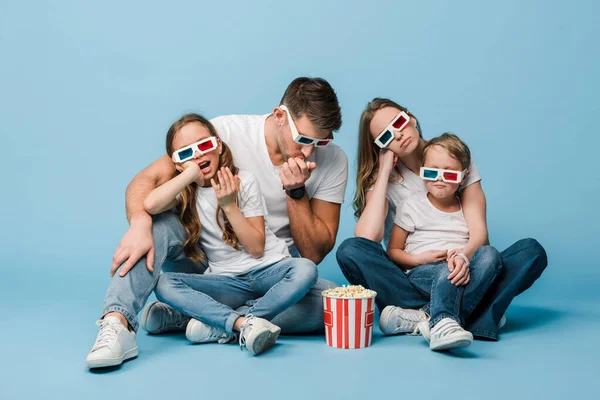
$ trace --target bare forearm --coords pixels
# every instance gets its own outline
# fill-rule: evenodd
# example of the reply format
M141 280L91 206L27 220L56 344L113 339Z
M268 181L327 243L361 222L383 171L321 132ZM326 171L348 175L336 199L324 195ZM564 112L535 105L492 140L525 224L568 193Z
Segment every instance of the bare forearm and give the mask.
M163 212L173 207L176 202L176 197L182 190L193 182L197 175L197 172L192 169L186 169L183 172L167 182L151 191L147 196L143 202L145 210L149 213L153 215Z
M365 208L355 227L355 236L365 238L377 242L381 242L384 234L384 228L387 211L387 203L386 194L388 183L388 176L382 173L378 178L375 184L374 189L370 194Z
M145 210L144 201L148 195L156 186L155 180L151 177L139 174L129 184L126 191L126 212L127 218L130 223L137 221L151 222L151 215Z
M472 230L470 229L469 236L470 234L469 240L463 251L468 258L471 259L476 251L481 247L489 244L488 232L486 226L479 226Z
M307 258L318 264L332 249L335 242L335 234L331 232L325 223L313 213L308 197L305 195L302 199L296 200L287 197L288 211L292 235L295 245L302 257Z
M387 250L390 257L394 262L397 265L404 270L408 270L416 267L420 264L417 257L415 255L408 253L401 249L397 248L391 248Z
M254 227L244 216L237 205L223 210L224 211L239 241L253 257L258 258L264 253L265 243L265 234Z

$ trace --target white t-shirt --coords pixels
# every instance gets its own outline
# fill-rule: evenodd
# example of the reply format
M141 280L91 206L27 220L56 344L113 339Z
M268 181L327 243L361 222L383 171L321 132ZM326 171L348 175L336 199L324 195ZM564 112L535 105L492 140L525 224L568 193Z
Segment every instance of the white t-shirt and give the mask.
M230 148L233 154L235 166L253 173L257 178L268 209L267 223L272 232L280 239L284 239L290 248L294 245L290 228L286 197L279 175L280 168L273 165L269 156L266 144L264 128L266 118L270 115L230 115L213 118L211 122L215 127L220 137ZM317 167L313 171L305 185L308 197L339 204L343 204L348 174L348 164L347 157L341 148L332 143L325 147L317 147L307 160L316 163Z
M417 193L426 192L426 188L422 179L399 161L400 173L402 178L397 182L388 184L386 197L389 202L388 213L385 220L384 239L384 245L387 246L393 225L397 209L406 199ZM459 191L472 184L481 181L477 166L472 158L469 168L470 172L464 184L459 189Z
M407 237L404 250L411 254L419 254L431 250L451 250L465 247L469 239L468 227L461 208L459 211L451 213L444 212L436 208L427 197L427 192L420 192L406 199L399 208L395 218L394 223L409 233Z
M252 269L270 265L290 256L285 241L276 237L265 223L265 245L264 254L259 258L255 258L239 243L240 251L236 250L223 241L223 233L217 224L216 211L218 206L216 194L212 187L197 189L197 197L196 204L201 224L200 244L205 252L208 262L207 273L222 275L232 275L244 273ZM268 215L258 182L254 175L247 171L239 170L240 188L238 199L239 208L246 218Z

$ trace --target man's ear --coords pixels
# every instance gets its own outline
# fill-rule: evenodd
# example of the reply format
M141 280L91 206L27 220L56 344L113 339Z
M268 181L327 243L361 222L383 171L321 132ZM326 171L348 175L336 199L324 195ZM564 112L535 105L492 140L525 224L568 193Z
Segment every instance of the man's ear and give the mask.
M280 108L279 107L275 107L272 114L274 117L276 122L279 126L283 125L286 118L285 112Z

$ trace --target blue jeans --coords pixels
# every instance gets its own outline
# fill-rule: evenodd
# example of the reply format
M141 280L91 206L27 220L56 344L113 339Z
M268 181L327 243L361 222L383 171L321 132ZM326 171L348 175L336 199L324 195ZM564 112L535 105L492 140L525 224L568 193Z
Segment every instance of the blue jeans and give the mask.
M376 302L380 310L390 305L413 309L424 308L428 313L429 301L427 296L411 284L407 276L389 257L380 244L364 238L351 238L346 240L339 246L336 256L341 269L347 280L353 284L360 284L377 292ZM548 264L545 249L534 239L521 239L501 253L502 261L502 268L499 274L475 309L467 319L465 328L478 338L498 340L498 324L514 297L528 289L542 273Z
M501 270L502 262L500 253L494 248L490 246L484 246L476 251L470 265L470 282L465 286L456 286L447 278L450 274L447 262L441 262L421 265L411 270L407 276L410 283L430 299L430 324L431 328L444 318L450 318L458 322L461 326L465 326L465 319L469 317Z
M124 278L116 274L111 280L105 298L104 305L101 317L110 312L119 312L126 318L133 329L137 331L139 324L137 317L158 282L162 270L171 271L202 274L206 269L206 265L196 264L186 257L183 251L183 245L187 237L185 230L174 213L168 211L153 217L152 233L154 240L155 251L154 272L149 272L146 266L146 256L142 257ZM321 292L326 289L337 286L333 283L319 278L313 288L296 304L278 315L271 321L282 328L282 333L306 333L324 330L322 297ZM258 300L252 300L236 310L243 314ZM297 252L292 249L292 254L298 256Z
M162 273L155 290L157 298L181 313L231 333L235 322L243 314L234 310L252 300L257 300L244 313L269 320L296 303L314 286L318 277L317 266L309 259L289 257L271 265L234 276L224 276L208 274Z

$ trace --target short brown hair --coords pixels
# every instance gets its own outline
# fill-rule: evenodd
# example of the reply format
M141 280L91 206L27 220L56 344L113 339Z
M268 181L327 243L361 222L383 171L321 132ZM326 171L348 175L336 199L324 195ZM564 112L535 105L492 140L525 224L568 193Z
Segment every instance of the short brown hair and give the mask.
M457 136L451 133L447 132L428 141L423 151L423 160L425 160L426 153L429 148L436 145L442 147L448 151L450 155L461 163L463 170L469 168L471 161L471 154L467 145Z
M341 111L336 93L331 86L325 79L319 78L299 77L290 83L285 92L279 104L287 106L293 117L299 118L304 115L314 124L317 129L328 131L336 131L341 127L342 123Z

